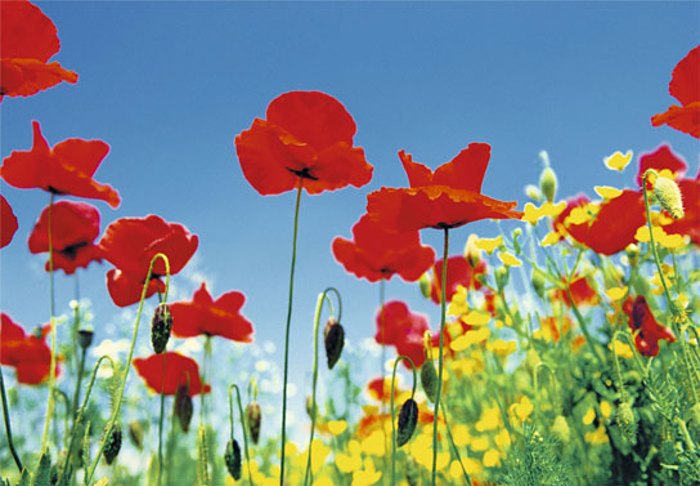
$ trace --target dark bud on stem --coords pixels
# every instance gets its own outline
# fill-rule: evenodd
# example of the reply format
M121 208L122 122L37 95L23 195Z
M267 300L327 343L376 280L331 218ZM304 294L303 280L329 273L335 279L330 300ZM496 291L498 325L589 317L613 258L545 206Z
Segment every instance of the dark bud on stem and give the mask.
M324 329L324 341L328 366L329 370L333 368L339 359L343 348L345 335L343 327L333 318L329 318Z
M142 423L138 421L131 421L128 426L129 437L134 446L139 450L142 450L143 448L144 431Z
M93 339L94 334L92 330L88 329L83 329L78 331L78 343L81 349L85 350L91 346Z
M165 351L170 335L172 327L172 317L169 306L165 303L161 303L156 308L152 319L151 330L151 339L153 348L155 353L159 354Z
M434 403L437 391L438 376L437 377L433 362L430 358L426 360L421 368L420 376L420 380L427 397L431 403Z
M254 444L257 444L259 440L261 425L261 410L260 405L256 402L252 402L247 405L245 412L246 417L246 421L249 431L251 438Z
M193 403L192 398L189 396L188 385L182 385L178 387L175 398L174 407L174 413L177 417L180 423L181 428L183 432L187 433L189 429L190 424L193 413Z
M242 464L241 451L237 440L234 439L227 442L224 458L228 471L234 480L238 481L241 477L241 468Z
M401 408L398 419L397 445L400 447L407 443L411 438L416 428L418 417L418 407L416 401L410 398L405 401Z
M107 441L104 448L103 453L104 458L108 465L112 464L116 458L121 448L122 442L122 433L120 424L115 424L110 433Z

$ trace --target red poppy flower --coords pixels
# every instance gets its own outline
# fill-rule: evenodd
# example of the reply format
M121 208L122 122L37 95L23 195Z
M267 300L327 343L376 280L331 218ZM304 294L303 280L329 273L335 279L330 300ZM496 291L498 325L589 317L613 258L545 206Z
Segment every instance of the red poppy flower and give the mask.
M144 218L123 218L109 224L99 244L105 258L117 267L107 273L107 284L109 292L115 304L122 307L130 305L139 301L151 260L158 253L164 253L169 259L171 275L179 272L191 258L198 246L198 237L189 233L185 227L176 223L168 223L158 216L150 215ZM163 261L159 259L155 262L146 297L149 297L158 291L164 291L164 284L160 278L167 273Z
M573 239L600 254L607 255L612 255L624 249L630 244L635 242L635 234L638 228L645 223L645 209L642 195L638 191L624 190L620 196L589 207L589 200L585 195L581 195L568 201L566 209L555 219L554 226L558 231L564 234L568 233ZM592 214L588 221L577 224L567 219L575 208L597 211L597 214Z
M391 380L387 377L379 377L370 381L367 386L368 395L373 399L377 401L389 401L391 392ZM400 390L397 383L395 386L394 395L395 399L399 396Z
M637 177L637 184L641 187L643 174L649 169L653 169L660 171L667 169L673 173L676 179L682 177L687 169L687 165L683 158L673 152L669 145L663 144L656 149L655 151L641 155L639 159L639 167Z
M267 120L255 119L251 128L238 135L235 140L236 150L245 178L262 195L279 194L296 188L301 181L309 194L316 194L326 190L335 190L350 185L361 187L370 181L373 168L366 162L363 149L352 145L356 129L355 122L342 104L334 98L324 93L312 91L295 91L283 94L272 101L267 109Z
M468 289L479 289L483 286L477 277L486 273L486 262L482 259L473 268L464 256L458 255L448 258L448 268L446 282L446 287L447 291L445 297L446 301L449 302L457 291L457 287L461 285ZM439 259L432 267L432 276L430 290L430 294L431 298L436 304L440 304L442 279L443 260Z
M214 301L206 288L206 284L202 283L199 289L194 293L193 300L189 302L178 302L170 305L173 321L173 326L172 330L175 335L181 337L192 337L200 335L219 336L239 342L252 342L253 324L240 313L245 301L245 296L240 292L234 291L226 292Z
M100 227L100 212L93 206L82 202L58 201L51 209L53 254L53 269L62 269L67 274L73 274L77 268L86 268L91 261L101 261L101 249L93 243L99 235ZM35 254L49 252L48 238L49 212L48 206L42 212L29 237L29 246L30 252ZM48 261L46 267L47 272L49 268Z
M400 151L399 155L409 180L410 188L399 189L383 188L370 194L368 198L368 213L376 220L396 230L405 231L427 228L441 229L458 227L473 221L484 219L497 219L520 218L522 213L513 209L517 203L499 201L485 196L480 193L483 180L490 156L490 145L482 143L472 143L451 161L441 166L434 172L424 165L414 162L410 154Z
M657 322L644 297L640 295L633 300L630 296L623 305L623 309L629 318L628 323L630 328L635 334L635 344L640 353L646 356L657 356L659 349L658 341L664 339L674 343L675 337L671 331Z
M7 246L11 241L18 228L18 221L14 213L12 208L5 198L0 194L0 248Z
M368 215L363 215L359 221L352 227L353 240L337 238L333 241L332 248L336 260L344 266L347 271L353 273L359 278L365 278L371 282L391 279L395 274L399 274L404 281L415 281L428 269L434 260L435 256L434 250L430 247L421 245L418 231L400 232L387 231L385 227L371 220Z
M682 106L672 105L665 113L654 115L651 119L652 125L656 127L666 124L673 128L696 138L700 138L700 46L696 46L675 67L672 74L672 79L669 85L669 93L680 102Z
M42 134L39 122L33 121L34 136L32 149L28 151L14 151L4 160L0 170L0 176L9 184L15 187L24 189L39 188L57 194L64 194L91 199L103 200L116 208L120 202L119 194L110 186L97 183L92 178L98 167L109 151L109 145L99 140L67 139L50 148Z
M203 393L208 393L212 390L210 384L202 384L197 362L190 358L171 351L153 355L147 358L134 358L133 363L138 373L144 380L149 388L157 393L167 395L175 395L180 387L187 386L189 397Z
M0 313L0 364L15 367L18 383L33 385L40 384L49 376L51 356L50 349L44 339L50 330L49 325L37 330L38 335L32 334L26 335L24 330L5 313ZM56 370L58 376L59 371L58 366Z
M25 0L0 2L0 42L2 49L0 60L0 103L4 96L29 96L65 81L71 83L76 83L79 77L75 72L64 69L56 62L48 62L50 58L61 49L55 25L38 7Z
M398 354L407 356L412 359L415 365L419 367L425 362L425 356L423 342L424 332L430 330L427 317L422 314L412 313L404 302L398 301L392 301L385 304L383 308L383 314L381 308L376 317L377 330L375 341L380 344L395 346Z
M591 286L585 276L577 274L572 278L571 282L567 282L566 276L563 279L563 285L568 286L574 301L577 307L585 305L593 306L597 304L599 300L598 294ZM572 305L568 293L563 289L557 289L553 292L555 300L563 301L567 306L571 307Z

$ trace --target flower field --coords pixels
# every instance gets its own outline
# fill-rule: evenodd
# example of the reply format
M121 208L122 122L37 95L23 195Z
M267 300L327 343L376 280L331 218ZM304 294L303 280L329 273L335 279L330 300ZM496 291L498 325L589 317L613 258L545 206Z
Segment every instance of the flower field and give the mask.
M342 100L326 90L289 89L279 92L228 142L232 168L227 175L251 190L262 207L276 198L288 206L288 227L258 226L254 208L236 208L250 226L217 221L211 234L234 241L236 232L257 232L260 248L232 248L222 261L244 252L261 269L236 275L237 286L223 289L193 267L211 236L141 205L140 216L114 217L108 212L129 204L125 193L97 174L119 149L100 139L53 138L55 120L36 119L22 128L32 139L26 146L5 137L0 171L0 257L8 269L7 251L41 263L36 272L49 286L42 296L18 275L3 269L3 282L23 288L32 307L47 307L43 323L23 322L4 298L0 315L0 386L3 421L0 437L0 486L143 485L374 486L465 485L700 485L700 352L699 315L700 175L696 153L679 153L663 136L700 139L700 46L689 45L658 89L668 100L643 120L663 134L644 148L600 154L600 162L619 183L595 185L592 193L561 194L566 175L543 149L531 181L522 181L522 192L498 197L489 189L497 169L497 143L466 138L445 163L421 162L408 143L391 163L402 170L391 184L367 190L385 167L371 162L372 147L358 144L364 127ZM55 20L33 2L0 0L0 108L47 100L60 89L80 91L84 77L65 65ZM327 256L306 250L310 237L320 238L323 221L303 226L307 201L322 205L335 193L352 192L363 208L343 230L323 243ZM299 301L308 291L311 273L327 259L349 279L360 283L378 305L367 308L343 280L312 291L316 299L310 313ZM194 195L172 192L167 177L151 180L138 176L128 183L151 194L154 207L167 197L196 204ZM12 200L25 193L48 203L28 220ZM289 255L284 267L265 273L266 252ZM247 292L254 279L269 281L269 292ZM91 297L104 294L109 305L93 305ZM399 280L413 293L394 295Z

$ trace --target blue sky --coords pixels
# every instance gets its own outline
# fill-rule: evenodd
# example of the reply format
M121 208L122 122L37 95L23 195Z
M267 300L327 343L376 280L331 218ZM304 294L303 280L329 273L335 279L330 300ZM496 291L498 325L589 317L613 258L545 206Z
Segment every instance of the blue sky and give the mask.
M264 113L268 102L283 92L300 89L322 90L341 100L358 125L356 140L376 169L370 185L302 199L293 335L292 381L308 383L310 332L316 294L330 284L340 288L345 300L344 323L350 340L357 342L373 334L379 287L355 279L334 262L329 247L334 236L346 236L365 208L365 194L382 186L403 186L407 182L396 153L403 148L434 169L474 140L492 144L492 157L482 190L494 198L524 202L523 186L536 182L541 168L537 153L546 148L560 179L560 196L589 192L598 184L633 186L634 167L622 176L605 170L601 159L617 150L633 150L636 156L668 140L696 171L699 147L695 139L667 128L651 128L649 118L674 102L666 91L673 66L699 41L700 4L696 2L297 3L175 2L43 2L39 5L58 27L63 49L54 59L80 74L78 85L64 85L28 98L6 98L2 105L0 156L31 146L31 120L38 119L51 145L69 137L102 138L112 147L95 178L119 189L123 202L117 211L98 201L104 225L117 218L155 213L185 225L201 239L196 261L176 285L188 296L204 275L214 295L237 288L249 297L243 312L256 324L256 339L282 345L294 194L261 198L244 180L233 147L233 138ZM21 229L1 255L0 305L27 328L48 320L48 279L41 269L43 258L30 255L25 244L34 221L49 197L40 191L18 191L3 182L0 187L18 215ZM92 299L96 326L119 325L121 313L110 301L103 281L108 263L81 272L82 296ZM387 297L410 299L412 307L429 315L435 327L440 309L419 298L416 286L394 280L388 286ZM452 248L460 252L470 231L493 237L498 229L490 222L453 231ZM74 284L60 274L57 280L58 309L66 309ZM439 235L424 231L423 240L439 249Z

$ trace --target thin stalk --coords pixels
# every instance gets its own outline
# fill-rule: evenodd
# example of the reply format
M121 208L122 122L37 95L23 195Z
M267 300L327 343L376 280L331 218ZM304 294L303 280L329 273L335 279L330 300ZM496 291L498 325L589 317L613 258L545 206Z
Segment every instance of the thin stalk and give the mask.
M432 486L436 486L437 472L438 433L439 407L442 389L443 361L444 331L446 312L446 289L448 265L449 237L449 229L444 227L444 237L443 260L441 280L441 313L439 347L438 380L434 408L433 435L433 451L431 481Z
M379 284L379 295L381 339L380 372L382 391L382 397L380 407L380 414L383 416L386 412L386 403L384 399L384 393L386 353L385 334L385 313L384 308L385 304L386 280L382 279ZM386 428L382 427L384 442L386 448L389 439ZM383 463L383 470L386 470L386 456L382 457ZM384 476L382 476L382 484L384 484Z
M4 383L4 380L1 367L0 368L0 392L2 400L3 413L6 433L9 447L14 460L20 473L23 471L23 466L19 456L15 448L12 437L11 424L8 405Z
M131 366L136 341L145 299L149 284L152 277L154 264L159 259L163 261L166 269L166 276L164 298L166 302L169 288L170 274L170 265L168 257L162 253L157 253L151 260L142 291L134 327L130 348L117 397L112 414L105 429L105 432L99 446L97 454L85 476L88 484L92 478L94 474L107 441L110 435L118 416L123 398L126 383Z
M313 348L314 355L313 360L312 389L312 397L311 420L312 420L304 479L304 485L306 486L309 482L313 480L312 466L311 462L312 458L312 450L317 414L317 404L316 399L318 375L318 337L320 325L320 320L324 302L328 299L331 307L331 315L333 315L332 303L327 296L329 292L334 292L338 300L339 306L338 323L342 316L342 303L340 294L337 289L330 287L318 295L314 317L313 339L314 337Z
M459 463L465 479L467 485L469 486L473 485L471 479L462 461L461 456L457 447L454 440L449 423L447 419L447 413L446 408L443 401L441 405L445 422L445 424L449 441L453 448L456 457Z
M294 275L296 259L298 227L298 219L302 190L304 180L300 178L298 183L295 206L293 226L292 253L290 269L289 288L288 304L285 334L284 368L283 377L283 397L282 412L281 435L280 474L280 486L284 486L286 435L287 384L288 380L289 343L292 312L294 281Z
M410 364L413 374L413 385L411 397L412 399L415 394L417 381L416 372L416 368L411 358L404 355L399 355L395 360L392 375L391 386L390 405L392 420L392 485L396 485L396 423L394 398L395 390L395 382L398 363L403 360Z
M49 434L50 423L54 412L55 404L55 399L53 391L55 387L57 362L56 357L56 325L54 317L55 313L54 280L52 218L54 196L53 192L50 191L48 217L48 224L49 282L50 304L50 321L51 343L50 368L49 374L47 411L42 435L41 446L41 455L47 452L48 448Z
M588 345L593 352L602 370L605 367L605 361L594 341L588 329L585 319L579 310L575 302L568 283L567 282L565 289L566 294L571 304L571 308L579 324Z
M157 485L160 486L161 482L163 467L162 437L164 416L165 393L160 393L160 400L159 421L158 430L158 458L157 481ZM167 353L164 353L163 358L163 367L161 385L161 391L165 391L165 383L167 364Z
M242 404L239 387L235 384L229 385L229 414L231 430L231 441L233 444L234 436L233 405L232 391L235 389L237 397L237 402L241 427L243 431L244 452L246 459L249 482L251 486L254 486L251 468L251 463L249 454L247 432L245 424L245 417Z
M55 388L55 393L63 400L64 406L64 430L63 435L64 445L67 440L68 434L68 427L69 417L71 414L71 406L67 394L58 388ZM54 433L57 444L58 442L57 432Z
M77 423L75 422L76 414L80 397L81 385L83 377L86 358L87 350L84 348L80 347L80 359L79 363L77 379L72 404L72 408L73 424Z
M72 358L74 366L79 365L78 360L78 350L79 346L78 341L78 333L80 325L80 290L78 272L76 271L74 275L74 299L76 304L74 308L73 323L71 331L72 337Z

